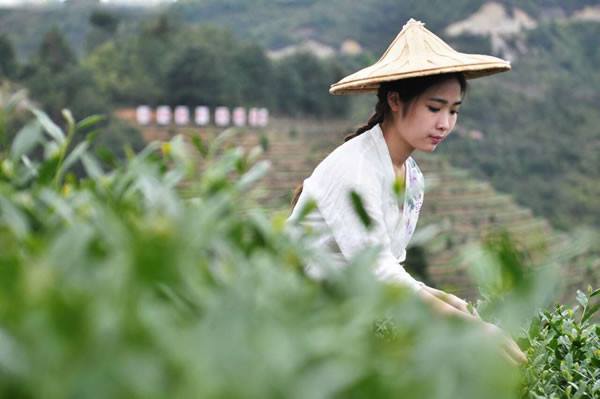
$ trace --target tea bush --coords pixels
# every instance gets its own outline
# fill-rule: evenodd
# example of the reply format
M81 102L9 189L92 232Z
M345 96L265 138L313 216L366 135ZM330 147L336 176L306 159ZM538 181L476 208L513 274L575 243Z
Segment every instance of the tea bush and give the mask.
M459 319L437 317L408 291L376 282L369 271L377 251L365 250L342 272L319 282L307 277L301 266L311 259L327 263L322 255L310 249L311 234L290 235L283 214L267 215L255 208L251 198L253 183L263 175L269 165L258 161L259 149L247 153L237 148L222 148L226 133L209 143L192 140L203 159L203 170L198 170L188 142L179 136L164 144L154 143L107 172L88 150L89 139L70 149L73 137L99 119L94 117L76 123L65 110L69 131L63 132L44 114L34 109L35 119L25 125L8 148L2 148L0 166L0 396L15 398L158 398L162 397L239 398L503 398L519 396L519 371L504 360L497 337L485 336L477 326ZM80 179L68 172L75 164L82 164L88 176ZM28 158L28 152L41 149L45 155L38 163ZM530 367L530 382L537 378Z
M600 308L600 303L594 304L593 300L600 292L589 287L587 295L578 290L576 298L581 306L569 307L556 303L551 311L538 305L547 302L557 290L557 273L553 273L552 264L542 268L534 266L524 253L518 251L507 234L492 235L484 242L483 251L476 258L478 265L473 269L474 275L479 284L482 299L478 303L478 311L484 319L496 322L519 338L517 342L528 358L528 363L521 367L521 399L551 398L555 399L580 398L600 398L600 368L600 326L591 322ZM591 233L580 232L579 244L589 240L594 245L598 238Z
M587 295L580 291L577 292L577 299L582 308L580 313L578 306L570 308L557 304L554 311L543 310L531 323L526 335L521 340L522 347L527 347L527 355L530 361L523 375L523 398L600 398L600 326L590 323L590 319L600 307L600 303L592 306L590 299L600 292L589 287Z

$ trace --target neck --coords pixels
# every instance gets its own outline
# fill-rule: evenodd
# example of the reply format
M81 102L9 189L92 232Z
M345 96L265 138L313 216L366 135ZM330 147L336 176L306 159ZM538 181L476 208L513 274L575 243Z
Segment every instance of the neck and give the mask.
M415 149L403 139L401 134L395 130L395 127L391 123L384 121L381 126L383 133L393 165L399 168L402 166Z

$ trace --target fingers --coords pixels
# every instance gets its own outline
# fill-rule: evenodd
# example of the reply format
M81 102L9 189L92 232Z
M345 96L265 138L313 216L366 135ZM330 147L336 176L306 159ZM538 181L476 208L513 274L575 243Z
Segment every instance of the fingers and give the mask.
M470 310L468 305L466 302L462 302L464 303L461 308L458 309L470 315L475 317L477 319L481 320L481 318L476 309L473 306Z
M519 349L515 349L508 340L505 340L500 348L498 348L502 357L511 365L517 367L524 363L528 363L526 358Z
M448 293L447 299L447 303L459 310L468 314L472 314L471 313L468 308L468 303L465 301L453 295L449 294Z
M503 337L502 344L505 354L509 356L515 362L524 364L528 362L527 358L513 339L496 326L487 322L484 326L484 330L492 334L499 334Z
M480 316L475 308L471 306L471 309L469 309L469 303L466 301L453 295L450 295L451 301L447 302L457 309L478 319L481 320Z
M501 353L504 358L513 366L517 367L520 364L506 351L502 351Z
M515 342L510 337L506 337L503 343L506 351L514 361L520 363L524 364L528 363L527 357L523 353Z

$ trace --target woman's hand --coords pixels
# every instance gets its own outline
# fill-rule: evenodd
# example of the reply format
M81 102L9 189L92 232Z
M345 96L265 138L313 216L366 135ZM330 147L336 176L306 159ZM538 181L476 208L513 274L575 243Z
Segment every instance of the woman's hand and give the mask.
M448 315L453 314L475 322L483 327L484 332L489 335L502 337L502 342L503 352L508 361L515 365L528 362L526 357L512 338L495 325L482 321L475 309L470 313L467 302L453 295L427 286L423 286L420 291L423 299L430 303L439 313Z
M484 328L484 332L490 335L497 336L501 336L503 340L503 348L505 351L506 357L512 364L517 365L523 363L523 364L528 362L527 358L520 349L514 340L507 334L494 324L483 322Z
M448 304L456 309L461 311L478 319L481 320L481 319L477 311L473 307L471 312L469 309L468 303L462 299L452 294L449 294L443 291L439 290L426 286L422 287L432 295Z
M469 308L468 304L466 301L451 294L446 294L448 298L447 303L459 310L476 317L477 319L481 320L481 319L477 311L474 307Z

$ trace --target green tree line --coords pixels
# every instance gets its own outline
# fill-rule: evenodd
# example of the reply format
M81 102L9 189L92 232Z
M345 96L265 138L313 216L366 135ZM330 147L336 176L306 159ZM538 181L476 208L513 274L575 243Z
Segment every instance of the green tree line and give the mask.
M428 2L409 0L372 0L361 2L342 0L317 1L313 0L179 0L166 8L168 13L179 16L189 23L196 24L212 23L230 29L239 37L257 40L268 48L275 49L301 41L308 37L316 39L337 47L343 40L353 39L373 53L381 53L407 20L412 17L426 22L429 29L437 32L477 11L487 0L455 0L450 3L443 0L432 0ZM165 9L116 7L108 7L97 0L70 0L53 6L21 9L0 9L0 32L11 33L19 50L20 57L26 57L35 51L48 26L58 26L80 54L84 53L87 46L87 38L92 28L88 23L88 17L97 10L112 10L121 17L120 29L129 32L137 31L141 21L154 17ZM551 0L496 0L511 12L517 7L536 19L548 14L570 16L574 11L597 4L597 0L575 0L571 1Z
M62 110L68 108L78 118L94 114L107 115L104 125L106 133L95 142L97 148L106 147L120 156L124 156L124 146L129 146L135 151L141 149L143 142L140 131L111 115L111 111L116 107L134 107L141 104L160 105L254 106L267 107L274 113L292 116L340 117L346 115L349 109L348 98L329 96L327 87L345 74L344 65L330 60L321 60L308 53L295 54L276 61L271 60L264 49L256 43L237 39L230 31L214 27L196 27L183 25L178 19L165 15L146 21L137 33L119 33L120 17L114 13L99 11L89 15L90 28L86 43L87 53L79 56L58 27L51 28L45 35L38 48L25 62L20 62L9 35L0 34L0 77L3 82L12 82L13 91L22 86L27 89L28 96L58 124L63 123ZM3 123L14 125L20 122L18 117L13 116ZM75 140L84 140L82 135Z
M321 60L308 53L299 53L274 61L267 56L265 49L255 42L238 40L229 30L207 26L186 26L179 20L165 14L144 22L139 33L118 35L119 16L99 10L89 17L91 27L87 42L87 54L80 58L57 27L47 32L38 49L24 65L20 65L8 36L1 36L0 47L2 62L0 66L3 75L19 82L29 89L31 94L55 120L59 119L61 109L67 106L80 116L104 111L115 106L134 106L140 104L159 105L258 106L267 107L276 113L297 116L335 117L344 116L349 110L349 101L343 97L333 97L328 94L329 85L344 76L346 72L343 65L333 60Z
M92 51L84 60L84 65L92 72L99 86L115 103L126 105L143 103L150 104L228 106L265 106L277 113L296 116L307 115L321 117L344 116L349 108L346 98L332 97L327 93L329 85L343 77L345 71L342 65L332 60L321 60L307 53L292 55L276 61L271 60L263 47L256 43L239 40L229 30L208 26L185 26L178 19L163 15L156 19L146 22L138 34L107 41Z

